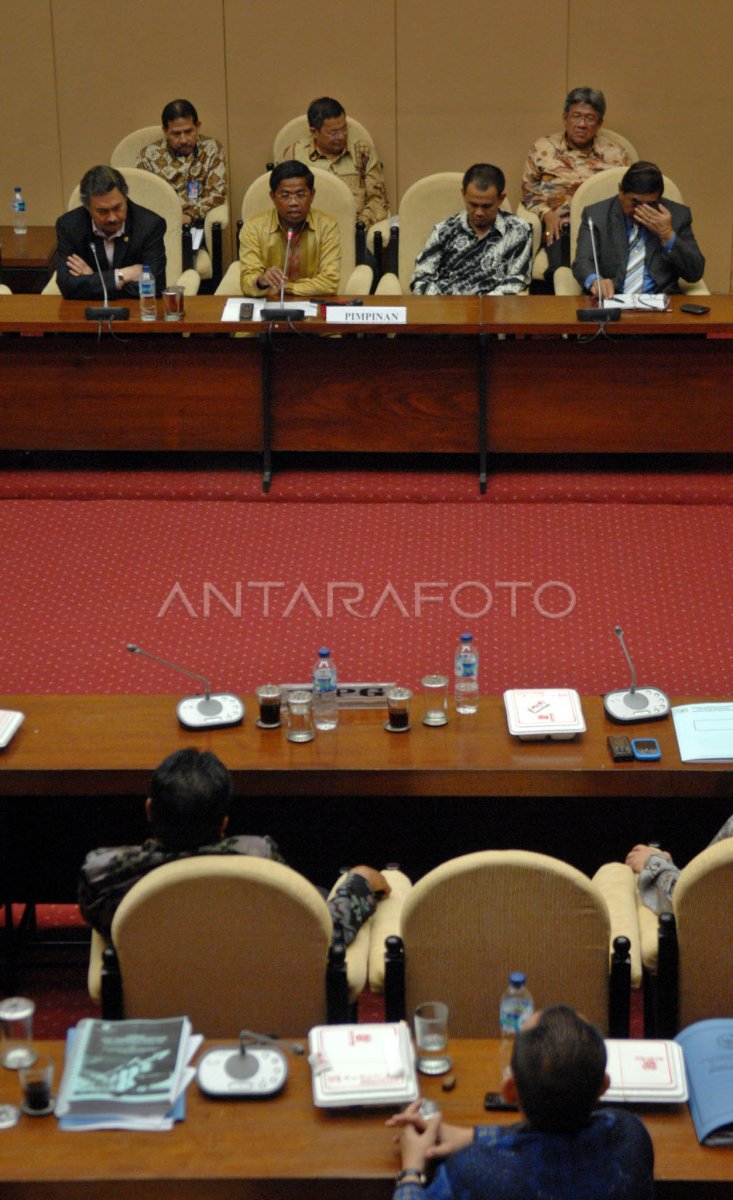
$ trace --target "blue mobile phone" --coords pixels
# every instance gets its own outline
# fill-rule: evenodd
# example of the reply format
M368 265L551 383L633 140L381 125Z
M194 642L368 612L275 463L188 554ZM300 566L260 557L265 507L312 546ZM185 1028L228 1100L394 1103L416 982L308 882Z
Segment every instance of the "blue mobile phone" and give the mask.
M661 750L658 742L656 738L638 738L631 740L631 747L635 759L639 761L655 761L661 759Z

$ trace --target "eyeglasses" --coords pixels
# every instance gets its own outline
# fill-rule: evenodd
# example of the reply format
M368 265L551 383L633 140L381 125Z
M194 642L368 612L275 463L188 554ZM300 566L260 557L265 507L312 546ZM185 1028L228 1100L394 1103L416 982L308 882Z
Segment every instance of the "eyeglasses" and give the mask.
M597 124L599 119L598 114L583 114L568 112L566 116L570 123L576 125L580 125L582 124L592 126Z
M300 190L293 192L278 192L274 195L278 201L285 203L291 199L295 199L299 201L303 201L309 197L310 192L305 190Z
M320 129L318 134L322 137L326 137L330 140L335 140L347 135L347 127L345 126L340 128L328 130Z

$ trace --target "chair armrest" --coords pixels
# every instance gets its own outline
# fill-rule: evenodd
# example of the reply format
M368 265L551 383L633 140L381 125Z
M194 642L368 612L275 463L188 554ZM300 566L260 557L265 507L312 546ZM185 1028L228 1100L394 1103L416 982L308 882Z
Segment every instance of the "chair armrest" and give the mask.
M631 986L637 990L642 984L642 956L638 909L638 890L635 877L630 867L620 862L612 862L603 865L593 877L592 881L604 897L608 908L611 922L610 953L615 939L620 936L628 937L630 944L631 966Z
M376 233L380 233L382 237L382 245L387 246L390 240L391 230L397 223L397 217L390 216L372 224L367 231L367 247L373 254L374 250L374 237Z
M345 294L350 295L369 295L370 293L373 280L373 269L369 266L363 263L356 266L346 282L345 289Z
M562 266L556 270L553 277L555 295L568 295L573 296L582 294L582 289L575 279L570 268Z
M628 937L620 936L613 941L609 982L608 1025L610 1038L625 1038L629 1037L630 1019L631 964L629 952L630 946Z
M177 285L183 288L184 294L189 296L196 295L199 290L201 282L201 278L193 268L189 268L182 273L176 281Z
M326 998L327 1024L349 1023L352 1018L349 1003L346 958L343 944L333 943L329 949L328 962L326 972Z
M385 985L384 989L385 1007L385 1021L390 1022L406 1019L405 960L404 944L400 936L391 936L386 940L385 959Z
M639 933L641 958L643 969L656 976L658 964L659 920L657 915L644 904L637 886L636 897L637 917Z
M88 991L91 999L101 1005L102 993L102 979L103 955L106 945L106 941L98 931L93 929L91 934L90 951L87 980Z
M61 294L57 282L57 274L55 271L43 288L41 294L44 295L49 295L60 296Z
M703 280L699 280L691 283L680 280L680 289L683 294L688 295L709 295L710 293L708 288Z
M228 296L241 296L241 272L242 268L238 259L235 262L231 263L219 284L216 288L214 294Z
M528 211L521 202L517 205L516 215L527 222L530 226L532 231L532 250L533 258L537 256L542 247L542 241L543 227L542 222L536 214L529 210Z
M382 873L391 887L391 894L379 902L377 909L367 926L370 938L368 958L368 975L370 990L375 993L383 993L385 986L385 945L387 937L400 935L402 909L406 898L413 886L411 881L402 871L386 868Z

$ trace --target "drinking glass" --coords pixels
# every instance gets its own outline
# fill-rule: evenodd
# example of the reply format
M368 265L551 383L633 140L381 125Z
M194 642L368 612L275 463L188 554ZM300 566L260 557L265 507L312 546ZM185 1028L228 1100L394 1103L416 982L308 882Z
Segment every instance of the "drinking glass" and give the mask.
M453 1062L446 1052L448 1041L448 1006L441 1002L432 1001L422 1003L414 1011L414 1026L417 1051L417 1068L421 1073L429 1075L439 1075L449 1071Z
M429 726L442 726L448 722L448 679L445 675L433 674L424 676L421 682L425 697L425 714L423 718L423 723Z

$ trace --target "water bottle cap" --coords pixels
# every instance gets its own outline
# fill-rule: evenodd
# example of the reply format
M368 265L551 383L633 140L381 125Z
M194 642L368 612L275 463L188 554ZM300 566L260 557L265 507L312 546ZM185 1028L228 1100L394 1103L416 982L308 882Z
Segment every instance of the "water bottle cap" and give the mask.
M524 973L520 972L511 972L509 976L509 981L511 985L518 988L524 986L526 981L526 977Z
M143 264L142 268L143 272L150 272L150 268L149 264Z
M461 636L461 642L471 642L473 639L473 635L470 633L463 633L459 636Z
M330 657L330 648L323 647L318 650L319 657L323 658Z

